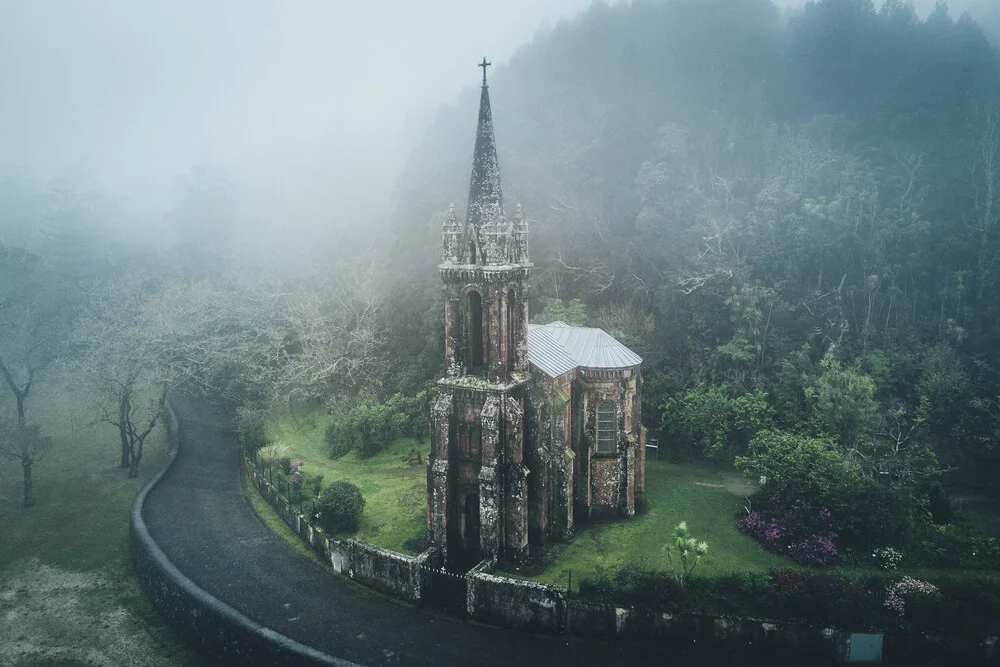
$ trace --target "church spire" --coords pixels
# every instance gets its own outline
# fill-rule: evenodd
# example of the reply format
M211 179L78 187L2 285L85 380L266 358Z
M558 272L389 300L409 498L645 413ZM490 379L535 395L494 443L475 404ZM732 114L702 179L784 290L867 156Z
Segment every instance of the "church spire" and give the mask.
M486 68L491 64L484 59L479 65L483 70L483 81L470 186L466 227L466 236L463 253L469 263L491 263L496 259L492 256L497 250L491 246L497 245L498 236L505 227L503 223L502 193L488 87L486 83Z

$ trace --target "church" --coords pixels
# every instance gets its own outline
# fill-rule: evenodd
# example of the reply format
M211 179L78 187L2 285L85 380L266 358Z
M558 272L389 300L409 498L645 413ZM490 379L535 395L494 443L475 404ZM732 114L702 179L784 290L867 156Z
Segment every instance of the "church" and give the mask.
M519 205L510 219L505 215L484 58L481 95L467 212L461 224L452 206L441 230L443 251L439 271L444 293L444 377L438 380L438 392L431 406L432 441L427 476L429 537L452 567L466 567L486 558L514 565L528 557L533 546L570 538L577 523L599 517L632 517L644 494L645 430L640 424L641 357L601 329L569 326L561 322L540 325L528 324L529 272L528 227Z

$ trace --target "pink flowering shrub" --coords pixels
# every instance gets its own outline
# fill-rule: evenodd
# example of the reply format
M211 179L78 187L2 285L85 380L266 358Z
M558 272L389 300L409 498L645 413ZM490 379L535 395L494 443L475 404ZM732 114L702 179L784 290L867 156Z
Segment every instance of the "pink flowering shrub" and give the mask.
M792 559L801 564L824 566L831 564L839 553L834 540L838 535L830 530L831 511L824 507L819 510L818 517L810 522L814 530L818 529L823 532L808 533L809 528L800 525L796 531L795 526L790 526L787 519L766 516L758 511L749 512L747 516L737 521L738 530L754 537L765 549L778 553L788 553Z
M754 511L738 521L737 526L739 530L752 536L756 539L768 550L780 552L784 530L782 524L775 518L765 519L760 512Z
M907 598L919 595L930 595L938 592L938 588L934 585L926 581L918 580L908 577L904 577L901 581L897 582L886 589L886 597L884 603L885 607L896 612L902 617L905 612L905 606Z
M303 480L305 473L302 469L304 462L302 460L291 463L290 468L290 477L289 481L292 486L298 486Z
M838 552L833 539L837 534L831 534L826 536L813 535L797 543L788 546L788 552L792 559L801 564L824 566L831 564L836 557Z

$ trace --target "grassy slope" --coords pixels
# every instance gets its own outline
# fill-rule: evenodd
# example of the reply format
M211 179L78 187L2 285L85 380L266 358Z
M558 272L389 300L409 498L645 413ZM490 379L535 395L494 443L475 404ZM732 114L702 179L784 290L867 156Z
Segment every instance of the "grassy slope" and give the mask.
M291 460L304 460L307 473L324 475L324 486L336 480L349 480L357 485L366 499L366 505L359 528L354 537L382 547L405 552L404 543L426 531L426 469L424 465L408 465L407 458L411 448L424 454L428 446L408 438L398 439L386 450L368 459L360 459L351 453L337 460L330 460L324 440L324 432L328 422L320 411L291 407L273 417L267 424L267 432L272 441L287 445Z
M649 512L631 519L580 527L574 540L547 570L533 580L565 586L571 570L574 580L591 575L603 568L612 568L626 561L636 561L651 569L669 569L667 556L662 547L670 540L673 529L680 521L686 521L693 537L709 542L709 551L698 570L701 574L724 573L735 571L760 571L789 566L791 561L765 551L752 539L739 533L735 526L735 516L742 506L743 498L729 489L720 475L710 466L694 464L674 464L651 460L647 462L646 481Z
M110 623L96 621L97 616L120 608L129 620L126 625L138 641L129 640L139 654L145 649L154 653L156 664L203 664L199 658L174 635L142 593L130 572L127 542L129 508L136 493L165 461L168 444L164 429L158 428L147 440L139 477L131 480L117 465L119 455L117 433L104 425L82 427L94 416L84 399L85 392L53 387L50 383L40 382L28 401L29 421L41 424L44 433L53 437L53 446L33 465L36 505L25 510L22 506L22 472L19 460L0 459L0 578L12 583L26 573L55 580L80 575L87 584L68 594L77 610L63 620L58 609L39 608L39 600L25 600L25 604L12 605L11 622L27 621L35 613L47 616L46 625L33 624L39 631L25 634L24 641L71 654L90 655L100 664L102 651L120 640L107 634ZM0 397L0 419L14 415L7 396ZM75 626L86 628L83 632L62 631ZM41 591L47 584L35 581Z

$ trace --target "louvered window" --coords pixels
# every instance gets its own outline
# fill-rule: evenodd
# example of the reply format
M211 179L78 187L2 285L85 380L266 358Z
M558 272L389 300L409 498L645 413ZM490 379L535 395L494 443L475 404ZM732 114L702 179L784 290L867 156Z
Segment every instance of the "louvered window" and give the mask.
M615 403L611 401L601 401L597 407L597 452L602 453L611 454L617 451L617 412Z

